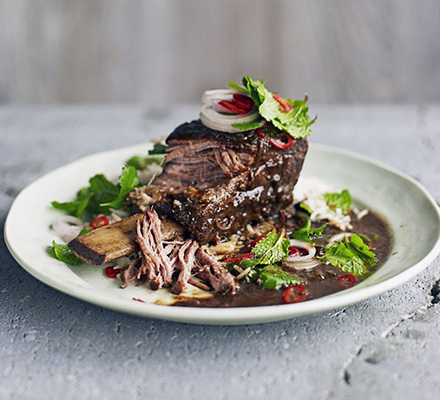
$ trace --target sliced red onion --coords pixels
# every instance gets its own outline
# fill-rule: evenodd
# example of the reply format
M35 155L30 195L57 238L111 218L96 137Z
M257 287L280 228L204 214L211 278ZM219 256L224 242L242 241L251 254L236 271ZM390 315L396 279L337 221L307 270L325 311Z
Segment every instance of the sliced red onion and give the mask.
M332 236L328 239L328 242L338 242L344 240L345 237L350 238L352 235L352 233L348 232L340 232L342 233L338 233Z
M318 259L313 259L305 261L300 261L292 262L288 261L289 259L284 260L284 265L288 267L293 268L297 270L306 270L311 269L321 264L321 261L317 260Z
M202 123L209 128L220 131L230 133L235 133L243 131L233 127L232 124L249 123L258 120L260 116L256 107L255 107L246 114L240 115L235 114L218 103L223 100L232 100L234 94L239 94L243 95L243 92L227 89L218 89L214 90L209 90L205 92L202 98L202 109L200 116ZM266 122L262 119L260 126L261 126Z
M77 237L78 235L86 226L81 220L72 216L66 215L59 218L52 223L52 228L56 233L60 235L63 240L67 243Z
M201 120L204 125L212 129L224 132L231 133L235 133L243 131L232 126L234 124L243 123L247 123L252 122L257 120L261 117L258 112L255 108L248 113L244 115L227 115L221 114L214 110L211 106L207 105L203 105L200 115ZM260 126L261 126L266 122L262 119Z
M230 100L234 94L245 94L242 92L229 89L213 89L215 90L211 90L205 91L202 97L202 104L206 104L208 103L210 104L215 98L217 101L224 100Z
M308 254L303 256L293 256L295 255L289 256L289 257L285 260L292 263L299 262L307 261L313 259L316 253L316 249L314 245L311 243L305 241L294 239L290 239L290 246L307 250Z

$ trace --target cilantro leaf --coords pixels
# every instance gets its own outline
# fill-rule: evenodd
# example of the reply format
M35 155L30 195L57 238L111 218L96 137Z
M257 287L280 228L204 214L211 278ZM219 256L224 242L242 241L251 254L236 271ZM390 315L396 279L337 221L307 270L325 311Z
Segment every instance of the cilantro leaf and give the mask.
M340 193L325 193L324 198L327 204L331 209L335 209L340 208L343 214L347 214L351 209L352 199L350 194L348 190L344 190Z
M299 284L302 282L300 278L293 276L274 265L268 265L264 267L257 269L253 275L252 278L260 284L263 288L271 290L279 289L284 286Z
M84 211L89 203L90 197L86 197L80 200L69 202L65 202L61 203L56 201L51 202L52 206L57 209L64 211L69 214L81 219Z
M310 126L314 123L316 119L310 120L308 113L308 107L306 106L307 96L302 100L296 100L286 99L292 107L292 110L288 111L281 109L280 105L274 97L272 92L265 88L264 84L264 80L260 81L254 81L249 76L245 76L242 81L243 85L247 90L249 96L254 102L258 109L259 113L266 121L270 122L277 128L288 133L295 138L305 138L311 134Z
M120 185L119 194L111 202L105 203L101 203L100 206L112 208L117 209L121 208L125 200L128 195L132 190L140 185L138 176L135 167L131 166L124 166L119 181L119 187Z
M139 185L136 169L132 166L123 168L120 180L119 185L116 185L111 182L102 174L98 174L89 179L89 187L85 187L79 190L75 201L62 203L55 201L51 203L54 208L62 210L83 220L84 212L86 211L97 214L109 212L110 208L118 209L122 207L124 201L129 192Z
M374 266L377 262L376 256L363 241L361 237L353 233L350 239L346 237L344 241L331 243L326 246L324 255L320 257L323 261L340 268L345 272L350 273L357 276L365 274L368 270L367 266Z
M289 247L290 243L289 239L284 237L284 229L279 235L275 232L270 232L254 246L251 252L255 254L255 259L257 259L259 264L272 264L280 261L288 257L289 253Z
M313 241L309 238L311 237L322 236L322 230L329 224L325 223L318 228L312 229L311 226L311 221L307 220L302 228L301 228L297 230L293 233L292 238L304 241L311 243L313 243Z
M82 260L77 257L68 246L67 244L57 244L54 240L52 243L53 246L50 252L53 257L68 264L73 265L78 265L82 263L83 263Z

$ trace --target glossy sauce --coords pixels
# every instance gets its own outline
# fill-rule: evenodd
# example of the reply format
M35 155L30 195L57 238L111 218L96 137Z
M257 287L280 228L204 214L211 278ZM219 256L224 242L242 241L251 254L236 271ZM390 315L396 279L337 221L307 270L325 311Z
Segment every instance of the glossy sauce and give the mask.
M282 304L281 296L284 289L276 290L267 290L252 282L240 283L240 289L236 294L216 295L208 299L187 299L177 302L175 306L216 307L243 307L258 306ZM391 240L391 235L385 223L378 217L370 212L358 222L356 215L351 215L353 228L349 231L364 235L371 239L369 244L370 250L376 254L378 262L365 276L357 277L357 283L363 281L381 266L389 256ZM305 271L298 271L284 268L284 270L303 280L307 295L305 301L336 293L347 288L337 280L344 274L338 267L322 264L315 268ZM328 241L328 237L341 232L338 228L326 227L323 236L315 240L318 255L323 254L323 250ZM304 219L294 214L287 219L287 231L290 232L304 225ZM250 249L250 238L238 255ZM312 227L318 227L322 223L314 223Z

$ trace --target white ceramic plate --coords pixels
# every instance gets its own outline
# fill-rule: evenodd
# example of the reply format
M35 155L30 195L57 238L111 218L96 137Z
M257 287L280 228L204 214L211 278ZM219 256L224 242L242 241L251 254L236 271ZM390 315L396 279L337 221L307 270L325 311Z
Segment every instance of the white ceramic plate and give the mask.
M354 153L320 145L311 145L302 173L306 177L316 177L338 188L348 188L356 202L374 211L388 222L393 238L389 259L377 272L355 287L321 298L296 304L243 308L215 309L209 308L175 307L133 301L133 297L149 301L159 298L166 302L166 291L153 292L145 287L131 287L121 290L116 280L103 276L102 267L83 266L71 267L48 256L46 250L56 235L48 227L61 214L50 206L50 201L69 201L73 199L78 189L87 185L88 179L96 173L104 173L109 177L117 177L124 162L134 154L145 154L150 145L146 144L90 156L60 168L39 179L21 192L11 207L5 226L6 242L13 256L22 267L39 280L62 292L100 306L127 313L181 322L207 324L249 324L275 321L328 310L352 304L379 294L395 287L410 279L429 265L440 251L440 215L438 207L427 191L415 180L382 164Z

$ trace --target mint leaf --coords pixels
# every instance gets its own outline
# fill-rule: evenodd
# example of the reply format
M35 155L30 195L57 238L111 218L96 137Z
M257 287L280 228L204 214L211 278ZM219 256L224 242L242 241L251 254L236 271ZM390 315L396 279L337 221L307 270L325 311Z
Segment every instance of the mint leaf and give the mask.
M271 232L269 233L255 245L251 252L255 254L255 259L257 259L259 264L272 264L280 261L288 257L289 253L289 247L290 243L289 239L284 237L284 229L279 235L275 232Z
M322 236L322 232L324 228L329 224L325 223L318 228L312 229L311 226L311 221L307 220L304 225L301 229L297 230L292 234L292 238L304 241L311 243L313 243L313 241L309 238L312 237Z
M232 124L233 127L239 129L243 131L253 130L259 128L261 124L261 119L255 121L247 123L240 123Z
M350 194L348 190L344 190L340 193L325 193L324 198L327 204L331 209L335 209L340 208L343 214L347 214L351 209L352 199Z
M352 234L349 242L347 236L345 239L346 245L349 246L352 251L369 266L374 266L377 262L377 258L375 253L370 250L368 245L364 243L364 242L360 236L356 234Z
M256 270L252 277L256 281L260 284L263 288L271 290L279 289L282 287L290 285L301 284L302 280L297 277L291 275L284 271L280 268L274 265L268 265L264 267Z
M346 236L344 241L331 243L326 246L324 255L321 257L317 257L336 267L340 267L342 271L358 276L365 274L368 270L368 266L374 266L377 262L376 256L362 240L360 236L356 234L353 234L349 240Z
M257 107L260 114L266 121L270 122L277 128L288 133L295 138L305 138L311 134L310 126L314 123L316 119L310 120L308 113L308 107L306 106L307 96L302 100L296 100L286 99L292 107L292 110L288 111L283 110L277 100L273 97L273 93L268 90L264 87L264 80L260 81L254 81L248 76L243 78L242 83L247 90L249 95Z
M132 166L124 166L119 181L119 187L120 185L119 193L115 199L108 203L101 203L100 206L103 207L107 207L117 209L121 208L125 200L128 195L132 190L140 185L137 173L136 168Z
M53 248L53 252L51 252L54 257L59 260L71 265L78 265L83 263L82 260L77 257L68 246L67 244L58 244L54 241L52 242Z

